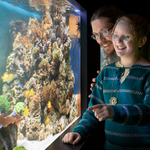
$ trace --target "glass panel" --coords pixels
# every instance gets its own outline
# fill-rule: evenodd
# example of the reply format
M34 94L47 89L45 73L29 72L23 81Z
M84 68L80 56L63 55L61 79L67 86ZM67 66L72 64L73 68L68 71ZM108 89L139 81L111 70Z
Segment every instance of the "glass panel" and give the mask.
M1 0L0 3L0 60L0 77L1 75L0 84L0 134L3 128L9 126L17 120L18 124L17 145L12 146L14 141L8 143L12 148L16 146L23 146L28 150L38 149L43 150L68 126L81 114L80 90L80 17L79 10L75 10L75 7L65 0L22 0L24 1L16 0ZM0 149L7 145L5 145L6 140L1 134L0 138L5 141L0 143ZM10 129L16 131L15 127ZM18 114L17 116L14 112Z
M120 59L117 55L114 49L111 53L107 54L104 48L101 46L100 49L100 70L102 70L104 66L105 67L107 65L108 65L115 62L119 61Z

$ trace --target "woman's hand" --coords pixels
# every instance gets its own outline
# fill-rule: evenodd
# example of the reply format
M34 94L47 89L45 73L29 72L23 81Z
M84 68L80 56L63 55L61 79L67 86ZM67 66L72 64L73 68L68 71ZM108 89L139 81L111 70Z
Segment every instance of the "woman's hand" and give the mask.
M73 144L74 145L80 142L81 140L81 135L79 133L75 132L70 132L68 133L63 137L62 142L67 143Z
M95 105L91 107L88 108L88 110L92 110L93 111L95 116L99 121L103 121L107 119L113 119L113 111L111 106L106 104L98 104L96 105Z

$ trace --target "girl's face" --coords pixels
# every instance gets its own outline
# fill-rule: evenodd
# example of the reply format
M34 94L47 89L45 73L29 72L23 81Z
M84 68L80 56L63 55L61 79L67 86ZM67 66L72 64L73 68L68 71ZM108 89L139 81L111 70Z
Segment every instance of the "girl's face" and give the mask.
M139 52L139 43L136 37L134 32L131 27L131 26L127 20L122 20L120 21L119 21L114 31L113 37L114 37L114 39L116 38L115 37L119 37L118 39L114 40L113 39L112 37L113 42L114 46L114 47L118 56L121 57L128 57L137 55ZM127 43L127 40L126 39L130 39ZM121 38L122 37L124 38Z

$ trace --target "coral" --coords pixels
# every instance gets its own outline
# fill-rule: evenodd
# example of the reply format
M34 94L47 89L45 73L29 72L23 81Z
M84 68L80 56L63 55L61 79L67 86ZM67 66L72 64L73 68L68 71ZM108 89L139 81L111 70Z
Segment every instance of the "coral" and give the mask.
M63 91L62 94L61 100L61 104L64 104L66 100L66 91Z
M27 30L27 26L25 22L20 20L13 21L13 19L10 23L10 28L9 32L11 32L11 33L15 38L18 32L19 32L23 35L26 35Z
M60 50L54 50L53 53L53 59L58 56L59 56Z
M49 86L45 86L42 91L41 93L42 101L41 100L42 106L45 106L48 102L49 100L52 104L53 105L56 98L56 85L54 80L52 80L50 85Z
M37 59L39 56L39 52L40 48L38 47L34 47L32 50L32 54L34 59Z
M59 69L60 63L58 55L53 59L53 61L51 63L50 67L50 71L52 76L57 77L57 76L59 73Z
M14 123L18 124L22 119L23 121L23 118L19 115L15 112L17 111L12 112L9 116L7 116L6 118L4 113L0 114L0 126L1 124L0 128L5 127L7 127L9 124Z
M40 101L40 96L37 92L36 95L35 95L29 99L31 100L29 103L29 108L31 112L33 112L39 107Z
M28 150L23 146L18 146L13 149L14 150Z
M60 133L60 132L66 128L68 124L68 118L67 120L66 116L62 116L56 123L56 131Z
M39 66L39 68L48 68L49 66L48 60L47 59L43 59L40 63Z
M3 97L5 96L0 95L0 112L2 113L6 113L10 107L10 102L6 99L8 98Z
M71 103L70 107L70 111L69 115L70 113L69 118L69 122L71 122L79 115L79 111L78 106L79 100L76 98L79 96L74 95L73 94Z
M30 111L28 116L25 118L26 124L26 136L28 140L38 140L40 139L40 135L39 133L41 129L41 108L40 106L33 112Z
M14 110L16 109L17 113L19 113L22 117L25 109L25 105L24 102L19 102L15 105Z

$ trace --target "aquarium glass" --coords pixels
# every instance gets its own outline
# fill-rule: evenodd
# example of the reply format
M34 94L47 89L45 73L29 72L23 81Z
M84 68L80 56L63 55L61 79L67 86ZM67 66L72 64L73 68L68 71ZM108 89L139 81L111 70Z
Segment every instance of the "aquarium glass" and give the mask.
M17 146L23 146L28 150L38 149L43 150L53 141L55 137L63 132L73 121L77 119L81 112L80 95L80 19L81 19L79 10L65 0L0 0L0 78L0 118L3 114L9 120L8 116L14 112L21 116L23 120L19 122L18 126L17 141ZM2 119L0 119L0 130L2 129L4 123Z

